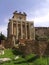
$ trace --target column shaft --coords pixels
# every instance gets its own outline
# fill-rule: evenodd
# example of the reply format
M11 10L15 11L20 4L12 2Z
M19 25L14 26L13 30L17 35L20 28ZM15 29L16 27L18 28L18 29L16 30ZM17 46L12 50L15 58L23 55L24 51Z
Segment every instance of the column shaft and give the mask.
M15 37L13 35L13 44L15 47Z
M25 21L25 26L26 36L26 40L27 38L27 23Z
M31 27L29 22L29 27L30 39L32 39L31 36Z
M23 27L22 23L23 23L21 20L21 39L23 39L23 30L22 25Z
M17 29L16 34L16 39L18 39L18 20L16 23L16 31Z
M12 23L12 36L13 34L13 21L11 21Z
M34 31L34 41L35 39L35 27L33 33Z

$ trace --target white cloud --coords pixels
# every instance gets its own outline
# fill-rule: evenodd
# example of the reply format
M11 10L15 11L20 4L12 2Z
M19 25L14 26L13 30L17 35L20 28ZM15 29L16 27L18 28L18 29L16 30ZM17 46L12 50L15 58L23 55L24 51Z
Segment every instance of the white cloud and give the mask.
M3 20L2 26L1 24L0 27L0 33L1 31L3 35L4 34L6 37L7 35L7 27L9 20L8 22L9 18L10 17L5 17Z
M37 26L43 26L41 27L45 26L43 27L49 27L49 0L45 0L47 1L44 3L42 3L43 7L38 9L33 10L35 11L31 10L32 11L28 12L29 13L28 18L28 20L33 20L34 21L34 25Z
M2 32L6 37L7 35L7 26L5 24L4 26L0 26L0 32Z
M9 17L5 17L3 20L2 26L1 24L0 27L0 32L2 32L6 37L7 35L7 28L9 20Z
M41 17L34 18L35 26L43 26L48 27L49 25L49 14Z
M41 11L35 13L37 13L37 15L36 15L33 17L32 18L33 14L31 17L29 15L28 20L33 20L34 22L35 27L36 26L40 26L49 27L49 12L48 11L49 9L46 9L48 10L44 13L46 14L41 14ZM44 10L45 10L45 9L44 8Z

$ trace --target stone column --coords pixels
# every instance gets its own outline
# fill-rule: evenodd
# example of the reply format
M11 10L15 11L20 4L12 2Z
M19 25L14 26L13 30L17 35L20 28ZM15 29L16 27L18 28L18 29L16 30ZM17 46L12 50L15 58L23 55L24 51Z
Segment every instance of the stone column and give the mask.
M26 36L26 40L27 38L27 23L25 21L25 26Z
M30 39L32 39L31 36L31 27L29 22L29 29Z
M15 37L13 35L13 43L14 41L13 45L15 46Z
M33 33L34 31L34 41L35 39L35 27Z
M23 31L22 24L23 22L21 20L21 39L23 39Z
M17 29L16 34L16 39L18 39L18 20L16 23L16 31Z
M13 21L11 21L12 23L12 36L13 34Z

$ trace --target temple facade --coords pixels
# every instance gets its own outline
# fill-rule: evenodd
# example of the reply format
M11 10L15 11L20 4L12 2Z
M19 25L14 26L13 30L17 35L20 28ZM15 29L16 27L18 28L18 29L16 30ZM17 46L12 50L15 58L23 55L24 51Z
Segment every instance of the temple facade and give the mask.
M27 16L25 12L22 13L20 12L15 11L13 14L13 17L10 19L9 20L7 32L7 35L8 39L11 39L11 42L15 45L17 40L19 40L19 43L24 43L21 41L28 40L35 40L35 35L34 22L32 21L28 21L26 20L26 16Z

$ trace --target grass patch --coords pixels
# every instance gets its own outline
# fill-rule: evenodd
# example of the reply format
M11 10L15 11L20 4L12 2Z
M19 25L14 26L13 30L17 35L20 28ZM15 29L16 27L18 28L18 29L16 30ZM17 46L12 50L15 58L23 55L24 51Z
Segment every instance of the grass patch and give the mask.
M9 49L5 49L4 52L5 50L5 54L4 55L0 55L0 58L11 58L12 60L9 62L5 62L1 64L0 65L49 65L49 57L40 57L34 54L30 54L23 57L23 54L21 55L22 54L17 51L16 50L14 54L13 51L15 50ZM16 57L16 55L17 55L21 56L16 60L13 59Z
M5 49L4 51L4 55L0 55L0 58L14 58L16 56L12 53L12 49Z

